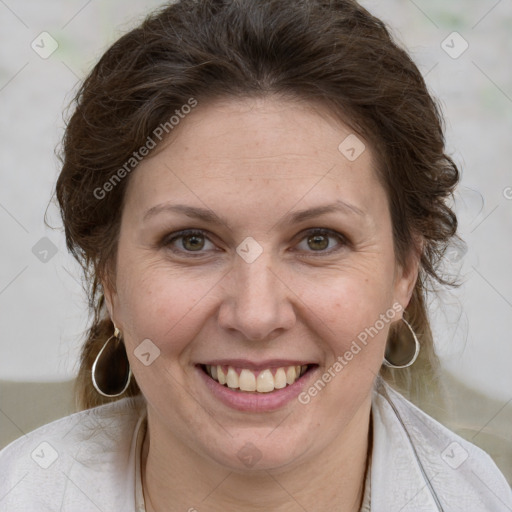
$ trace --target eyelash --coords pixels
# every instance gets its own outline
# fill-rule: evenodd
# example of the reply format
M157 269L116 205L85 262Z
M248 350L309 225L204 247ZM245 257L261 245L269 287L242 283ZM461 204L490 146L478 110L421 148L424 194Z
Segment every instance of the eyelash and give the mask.
M340 245L340 247L333 249L314 251L307 251L311 253L308 256L318 257L328 255L338 251L343 247L351 246L349 240L342 234L330 229L324 228L314 228L304 232L303 236L300 238L299 242L301 242L309 237L317 235L329 236L336 239ZM188 236L200 236L213 243L207 236L205 231L192 229L188 229L177 232L167 236L161 241L161 246L170 248L170 250L176 253L186 254L189 257L202 257L205 253L201 251L188 251L184 249L175 249L170 246L176 241Z

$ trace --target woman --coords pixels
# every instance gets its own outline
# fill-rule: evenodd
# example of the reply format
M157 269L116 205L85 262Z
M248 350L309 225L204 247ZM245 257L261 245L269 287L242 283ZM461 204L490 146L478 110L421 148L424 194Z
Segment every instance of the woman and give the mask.
M391 385L417 400L435 385L436 361L424 298L428 281L444 282L438 267L448 243L456 237L456 217L446 203L458 181L458 170L445 151L440 115L419 72L406 53L394 44L384 24L351 0L259 1L184 0L166 7L115 43L103 56L81 88L64 138L62 171L56 185L69 249L82 265L89 283L94 319L83 350L76 391L82 411L44 427L7 447L0 455L2 510L243 511L495 511L512 509L512 496L504 478L486 453L453 434L402 397Z

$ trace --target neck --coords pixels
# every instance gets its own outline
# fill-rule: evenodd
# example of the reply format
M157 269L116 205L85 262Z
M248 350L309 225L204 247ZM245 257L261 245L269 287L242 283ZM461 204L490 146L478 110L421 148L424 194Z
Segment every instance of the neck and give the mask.
M302 512L306 510L335 510L341 512L356 512L361 509L368 456L371 446L369 441L370 423L370 403L361 413L365 419L357 418L329 445L312 459L294 467L238 473L204 458L169 436L160 437L157 431L152 433L150 411L148 411L148 428L142 454L142 480L147 512L198 512L206 509L212 512L221 512L232 509L242 510L246 512L259 512L270 510L277 512Z

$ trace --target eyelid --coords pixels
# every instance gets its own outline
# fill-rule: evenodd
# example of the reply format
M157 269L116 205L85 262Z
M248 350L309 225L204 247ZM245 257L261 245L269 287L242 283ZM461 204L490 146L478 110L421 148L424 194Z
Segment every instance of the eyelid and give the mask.
M181 238L188 236L199 235L203 237L211 243L215 245L215 243L211 240L211 236L207 230L190 228L174 232L164 236L158 246L164 247L168 247L170 248L172 243ZM186 254L193 257L202 255L205 252L201 251L188 251L181 249L170 249L174 252L177 253Z
M329 236L337 239L342 247L352 247L352 243L345 235L334 230L329 228L311 228L303 231L296 236L298 239L297 245L301 241L308 236L313 236L318 234L323 235ZM332 248L328 250L320 251L308 251L306 256L317 256L328 255L336 252L341 249L339 248Z
M343 234L329 228L309 228L298 233L293 239L297 240L296 245L308 236L313 236L318 234L332 237L337 239L342 247L345 246L351 247L351 241ZM171 233L163 237L160 246L165 247L169 247L172 243L181 238L187 236L198 235L202 236L213 244L216 245L212 239L212 235L207 230L195 228L190 228ZM307 251L308 255L317 256L328 255L332 253L337 252L340 248L330 248L332 249L321 251ZM181 249L170 249L174 252L178 252L189 256L196 257L203 255L204 251L188 251ZM291 250L294 252L300 252L293 249Z

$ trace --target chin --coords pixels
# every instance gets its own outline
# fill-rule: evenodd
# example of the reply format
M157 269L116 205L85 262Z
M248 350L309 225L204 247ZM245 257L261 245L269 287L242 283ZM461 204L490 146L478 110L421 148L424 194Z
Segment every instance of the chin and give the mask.
M285 469L290 469L297 465L304 463L304 456L314 438L309 434L300 435L295 423L293 430L289 428L284 428L279 432L280 427L275 426L256 429L246 428L238 429L238 433L232 433L234 437L224 436L222 440L210 443L208 447L215 446L219 449L213 453L209 450L209 457L228 470L239 473L256 473L260 471L265 471Z

